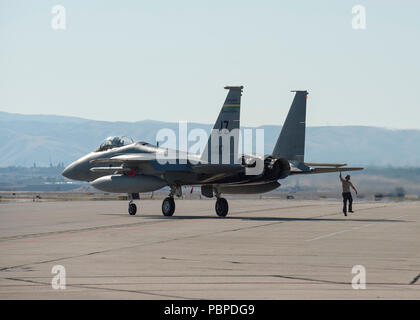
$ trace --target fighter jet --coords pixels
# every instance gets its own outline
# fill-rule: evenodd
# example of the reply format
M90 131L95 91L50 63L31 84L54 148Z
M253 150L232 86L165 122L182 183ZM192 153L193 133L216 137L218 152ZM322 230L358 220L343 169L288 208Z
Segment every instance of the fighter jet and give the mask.
M279 180L295 174L312 174L329 172L362 170L364 168L350 168L344 163L336 164L305 162L304 157L306 118L307 91L295 91L295 96L276 144L271 155L256 155L252 154L238 155L240 120L240 107L243 86L226 86L229 91L203 152L197 155L162 147L144 142L136 142L126 137L108 137L97 149L74 162L64 169L62 175L70 179L88 181L93 187L106 192L127 193L130 198L128 209L129 215L136 215L137 207L134 201L140 199L139 194L158 190L164 187L169 186L169 193L162 203L162 212L164 216L172 216L175 211L174 196L182 197L182 186L200 186L203 197L216 197L215 210L218 216L225 217L228 213L229 208L227 200L220 195L225 194L258 194L272 191L280 186Z

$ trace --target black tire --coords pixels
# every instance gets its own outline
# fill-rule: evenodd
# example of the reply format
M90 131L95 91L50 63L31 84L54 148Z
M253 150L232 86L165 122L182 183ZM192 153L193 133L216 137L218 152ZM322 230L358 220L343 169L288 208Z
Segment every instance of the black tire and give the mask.
M224 198L218 198L215 205L215 209L218 216L222 217L226 217L228 213L229 208L227 200Z
M174 214L175 210L175 202L173 198L172 197L168 197L164 199L162 203L162 212L164 216L171 216Z
M135 215L137 211L137 207L136 204L132 203L130 203L128 209L129 214L131 215Z

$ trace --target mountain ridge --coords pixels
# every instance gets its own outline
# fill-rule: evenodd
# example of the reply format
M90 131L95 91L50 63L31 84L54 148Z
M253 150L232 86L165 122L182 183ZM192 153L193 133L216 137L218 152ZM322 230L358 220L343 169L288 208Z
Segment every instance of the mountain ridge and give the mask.
M62 162L66 164L95 149L105 137L115 135L124 135L132 137L135 141L146 141L154 145L157 131L163 127L178 131L178 122L166 122L155 120L144 120L132 122L119 121L115 122L92 120L77 117L54 115L27 115L0 111L0 166L31 166L35 163L39 166ZM368 126L356 126L321 126L307 127L306 137L305 160L315 162L345 162L350 165L405 166L420 166L420 148L416 148L420 143L420 130L414 129L398 129ZM265 143L265 153L271 153L281 129L281 125L263 125L256 127L243 127L247 129L264 129ZM188 124L189 130L197 128L210 132L212 125L192 122Z

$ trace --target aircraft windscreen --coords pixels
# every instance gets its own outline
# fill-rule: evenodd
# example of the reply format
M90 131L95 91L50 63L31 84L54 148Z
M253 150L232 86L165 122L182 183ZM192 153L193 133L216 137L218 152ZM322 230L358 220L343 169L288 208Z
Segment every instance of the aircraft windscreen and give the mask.
M119 137L117 136L113 136L106 138L101 144L96 151L96 152L108 150L113 148L120 147L130 144L134 142L131 138L124 136Z

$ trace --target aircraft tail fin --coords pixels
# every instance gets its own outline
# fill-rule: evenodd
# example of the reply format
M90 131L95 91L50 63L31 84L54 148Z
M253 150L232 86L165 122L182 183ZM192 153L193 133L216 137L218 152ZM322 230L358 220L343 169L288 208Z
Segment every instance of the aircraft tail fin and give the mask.
M305 136L306 123L305 122L306 117L307 91L303 90L304 91L295 91L295 96L275 146L272 155L275 157L279 157L300 162L304 162Z
M224 88L229 90L227 96L211 133L204 151L201 156L201 161L214 164L233 164L237 161L238 151L240 120L240 106L243 86L226 86Z

